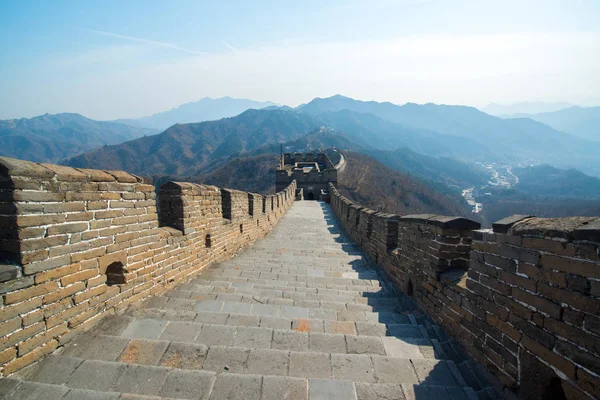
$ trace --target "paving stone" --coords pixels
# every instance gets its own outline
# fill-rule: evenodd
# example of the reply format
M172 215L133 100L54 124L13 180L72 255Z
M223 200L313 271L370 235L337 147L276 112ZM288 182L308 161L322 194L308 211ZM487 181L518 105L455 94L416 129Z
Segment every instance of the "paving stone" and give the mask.
M334 379L347 380L358 382L368 382L375 383L375 378L374 372L370 356L364 355L354 355L349 354L345 355L339 354L332 354L332 361L333 375Z
M446 362L442 360L418 360L412 360L416 373L421 385L457 386L458 384L451 370Z
M87 359L92 359L106 361L116 361L122 352L129 343L129 338L104 335L93 336L89 335L82 335L66 345L62 354L63 355L69 357L77 357Z
M233 313L240 314L250 314L251 309L253 304L243 303L229 302L225 302L221 310L223 312Z
M256 315L230 314L227 321L227 325L243 326L250 326L259 327L260 317Z
M205 312L219 312L223 306L223 302L221 301L207 300L203 301L197 301L193 309L193 311L198 312L196 313Z
M175 310L169 309L164 311L163 319L173 321L194 321L197 315L196 311L182 310Z
M198 312L194 320L196 322L208 324L212 324L225 325L228 318L229 314L225 313L215 312Z
M208 348L207 346L200 344L195 344L171 342L160 360L159 365L170 368L193 369L202 369L203 364L207 354Z
M168 375L164 384L160 392L160 396L179 399L189 399L191 400L208 398L216 378L216 373L212 372L202 371L172 370Z
M383 337L382 340L386 353L389 356L401 358L422 359L423 357L422 353L420 352L418 340L409 338L405 339L401 339L394 337Z
M324 332L324 324L322 320L318 319L294 319L292 323L292 329L296 331L309 333L312 332Z
M225 399L230 400L239 400L260 399L262 384L262 377L257 375L244 375L229 373L223 373L218 375L210 397L211 400L221 400Z
M289 356L289 352L281 350L275 350L258 349L250 351L247 364L248 372L250 374L267 375L275 375L284 376L288 375Z
M309 380L309 400L356 400L357 396L353 381L337 380L315 379L314 378Z
M422 333L418 326L411 325L405 324L390 324L388 327L389 335L401 338L423 338Z
M209 348L207 356L204 362L203 370L214 371L218 373L224 372L235 373L241 373L245 372L250 349L240 348L233 348L221 346L213 346Z
M378 323L368 322L357 322L355 323L358 335L371 336L386 336L387 329L386 325Z
M346 335L347 350L348 354L374 354L385 355L386 353L381 338L377 336L360 336Z
M76 389L72 389L60 400L112 400L116 400L120 398L121 394L116 392L101 392L88 390Z
M30 368L19 371L16 376L22 379L27 380L50 384L63 385L75 370L83 361L83 359L52 355L49 356Z
M128 346L124 349L119 358L118 361L122 363L134 364L156 365L162 357L170 343L165 341L138 339L134 339L129 342Z
M326 379L332 377L331 372L331 364L330 355L326 353L318 353L306 352L308 353L290 352L290 360L289 375L292 376L306 378L322 378Z
M388 400L405 400L406 398L402 386L399 384L377 384L359 383L355 383L358 400L379 400L383 399Z
M163 321L150 319L136 319L122 332L121 336L134 339L136 338L145 339L157 339L167 324L167 321Z
M129 393L147 395L158 395L166 379L170 369L162 367L139 365L130 365L123 373L115 384L114 389L115 391L123 393Z
M23 382L17 386L5 396L2 399L19 400L60 400L69 390L67 387L34 382Z
M308 318L308 310L307 308L291 306L282 305L281 307L280 305L280 310L279 314L281 317L288 318Z
M275 349L295 351L306 351L308 348L308 334L305 332L290 331L278 330L274 330L273 333L273 338L271 348Z
M85 360L74 372L67 381L66 385L71 388L95 390L100 391L111 391L115 383L127 368L126 364L92 360Z
M271 347L271 342L273 334L272 330L267 328L251 327L242 327L237 327L237 330L234 342L234 346L240 347L255 348L265 348L267 349Z
M263 327L275 329L291 329L292 320L287 318L268 316L260 316L260 327Z
M346 343L346 339L344 335L323 333L309 333L309 347L310 351L316 351L330 353L347 353Z
M259 315L264 316L262 315L276 317L279 313L279 311L277 307L272 305L264 304L252 304L251 310L250 313L252 314Z
M0 379L0 394L1 398L4 398L15 389L15 388L21 384L21 380L8 378L2 378L4 379Z
M261 400L307 400L308 392L308 384L307 380L303 379L279 376L263 376L262 395Z
M394 358L390 357L373 356L372 359L375 370L375 373L378 383L419 383L417 376L411 360L407 359Z
M103 334L117 336L121 334L133 320L134 318L128 316L120 315L108 315L99 322L94 328L94 332L96 335Z
M356 334L355 325L353 321L325 321L325 332L330 333L341 334L354 335Z
M236 327L224 325L203 325L201 332L198 335L196 339L196 343L208 345L215 345L232 346L235 339Z
M404 384L402 385L405 396L407 400L453 400L446 388L439 386L430 386L418 385Z
M309 311L309 318L315 319L330 320L336 320L337 318L337 311L333 309L317 308L310 308Z
M200 332L203 325L197 323L189 322L184 322L176 321L174 322L169 322L159 337L159 339L163 340L174 341L189 342L193 342Z

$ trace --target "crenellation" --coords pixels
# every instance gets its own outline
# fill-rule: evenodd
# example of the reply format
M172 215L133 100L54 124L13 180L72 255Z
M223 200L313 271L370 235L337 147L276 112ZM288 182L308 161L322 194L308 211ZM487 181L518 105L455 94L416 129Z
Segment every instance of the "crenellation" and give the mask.
M416 303L447 330L474 359L484 365L497 378L507 397L537 398L553 379L560 379L566 398L594 398L599 396L600 378L600 276L600 219L584 217L545 219L522 215L509 217L495 223L492 230L482 230L478 223L462 218L427 215L398 216L378 213L355 205L341 195L334 185L330 185L332 209L338 220L363 251L380 266L399 289L412 296Z
M0 218L2 222L0 256L8 261L0 288L0 354L4 375L13 372L39 359L83 330L88 330L105 316L125 310L130 304L166 290L196 274L210 264L231 257L240 249L268 233L294 201L295 182L284 188L284 192L271 196L272 206L256 212L254 204L265 205L268 198L255 194L190 183L168 182L159 189L158 200L150 180L120 171L95 171L0 158Z

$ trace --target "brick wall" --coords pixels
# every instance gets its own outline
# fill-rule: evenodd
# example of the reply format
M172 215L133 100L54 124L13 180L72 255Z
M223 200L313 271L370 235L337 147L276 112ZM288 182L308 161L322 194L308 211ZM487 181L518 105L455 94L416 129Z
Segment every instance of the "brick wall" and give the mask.
M106 315L122 311L132 303L165 290L197 273L210 264L230 257L243 247L268 233L294 201L295 182L272 198L276 199L275 207L262 209L263 196L209 186L188 183L170 182L161 187L157 202L154 188L148 180L120 171L105 171L78 169L48 164L40 164L0 157L0 261L0 305L0 362L3 374L9 374L39 359L81 332L89 329ZM261 204L250 214L250 197L254 204Z
M334 213L350 236L385 272L399 289L412 296L417 304L452 335L475 360L484 365L497 379L496 383L508 398L543 399L551 392L555 395L562 392L567 399L600 398L600 218L575 217L556 219L545 219L516 215L494 223L493 230L481 230L478 223L463 218L432 215L414 215L404 216L378 213L355 205L330 185L331 203Z

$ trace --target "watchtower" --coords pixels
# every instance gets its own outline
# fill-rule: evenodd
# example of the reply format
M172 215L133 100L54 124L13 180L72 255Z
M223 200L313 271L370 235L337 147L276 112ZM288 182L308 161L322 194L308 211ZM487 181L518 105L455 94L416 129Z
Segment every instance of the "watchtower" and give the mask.
M329 183L337 183L337 170L329 157L324 153L320 153L315 156L313 153L301 154L303 153L284 153L281 158L279 167L276 172L276 191L286 187L295 179L297 183L296 195L301 196L307 200L314 200L325 199L328 195Z

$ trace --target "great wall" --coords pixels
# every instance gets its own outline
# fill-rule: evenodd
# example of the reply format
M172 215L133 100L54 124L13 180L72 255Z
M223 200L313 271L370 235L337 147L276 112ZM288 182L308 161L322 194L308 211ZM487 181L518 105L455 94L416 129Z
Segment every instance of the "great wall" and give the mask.
M352 203L337 191L330 159L309 156L308 161L326 165L319 174L329 191L286 174L287 182L276 195L268 196L188 183L168 182L156 192L149 180L120 171L85 170L0 157L1 258L0 361L4 378L0 379L0 396L11 398L75 399L80 398L132 399L134 395L168 398L359 399L396 398L435 399L550 398L583 399L600 398L600 218L544 219L518 215L496 222L491 230L482 230L477 222L462 218L431 215L396 215L379 213ZM295 201L298 194L310 194L327 202Z

